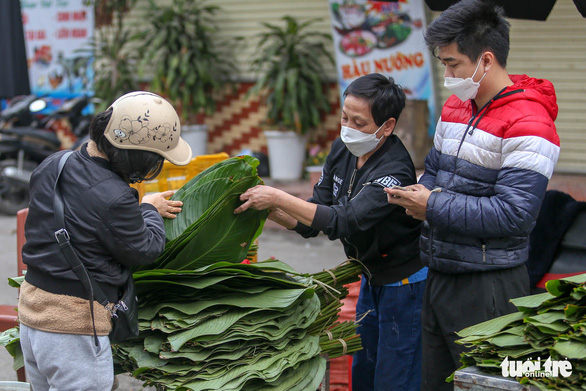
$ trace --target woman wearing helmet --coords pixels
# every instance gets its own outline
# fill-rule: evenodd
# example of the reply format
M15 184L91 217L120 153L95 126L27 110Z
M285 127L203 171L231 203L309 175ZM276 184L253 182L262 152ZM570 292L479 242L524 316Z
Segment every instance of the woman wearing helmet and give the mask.
M139 204L138 192L128 184L154 178L161 170L165 158L176 165L186 165L191 159L191 148L180 136L180 123L176 111L166 100L150 92L138 91L121 96L105 111L96 115L90 127L90 141L70 155L60 174L59 183L63 200L65 225L75 252L93 279L113 303L117 302L119 291L131 274L130 267L154 262L163 250L165 243L163 218L173 218L181 210L182 202L166 200L173 192L145 195ZM19 299L20 338L28 377L34 390L111 390L114 378L112 357L108 335L111 329L110 312L95 301L93 323L87 292L60 249L55 237L56 226L53 207L59 160L67 151L61 151L47 158L32 174L30 185L31 198L25 229L26 242L21 253L27 268Z

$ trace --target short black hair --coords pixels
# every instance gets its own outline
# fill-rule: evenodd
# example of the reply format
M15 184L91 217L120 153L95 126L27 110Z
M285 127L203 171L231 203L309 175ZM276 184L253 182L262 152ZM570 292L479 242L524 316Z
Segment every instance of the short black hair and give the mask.
M376 125L380 126L390 118L398 119L405 105L406 96L401 87L395 83L394 79L377 73L372 73L360 77L352 82L346 89L343 94L344 100L348 94L350 95L367 100L374 120Z
M152 151L120 149L111 144L104 134L106 128L110 120L112 113L112 108L97 114L92 121L89 128L90 138L96 143L98 150L104 153L108 159L111 169L128 183L134 183L153 179L161 172L164 161L164 157Z
M427 47L435 54L436 49L447 46L453 43L457 44L459 52L467 56L474 63L484 51L489 50L494 53L497 61L502 67L506 67L508 55L510 48L509 34L510 30L510 23L506 20L503 8L495 5L491 1L481 0L461 0L442 12L428 27L424 37Z

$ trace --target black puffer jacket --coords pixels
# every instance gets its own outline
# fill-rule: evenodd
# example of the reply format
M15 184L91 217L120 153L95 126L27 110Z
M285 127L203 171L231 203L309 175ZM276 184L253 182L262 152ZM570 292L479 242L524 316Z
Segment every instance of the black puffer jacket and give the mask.
M405 214L404 208L388 203L386 194L383 189L392 185L410 185L416 183L416 174L411 158L401 141L395 135L391 135L360 169L355 169L357 158L351 154L340 139L334 141L319 182L314 188L313 197L308 200L319 205L311 228L300 224L294 229L305 237L316 236L321 230L331 239L341 239L347 256L358 259L365 264L372 276L370 283L374 285L383 285L399 281L409 276L421 268L418 243L420 232L420 222Z
M65 209L65 224L71 238L72 246L90 274L113 302L117 297L118 288L124 284L130 272L129 266L152 263L164 249L165 235L162 217L151 204L138 204L138 192L132 188L110 169L106 160L89 156L86 144L81 150L72 154L62 172L60 182ZM26 281L50 293L71 295L88 299L87 294L59 248L54 235L56 229L53 212L54 187L58 163L65 150L55 154L46 159L33 173L30 186L31 199L25 229L26 242L23 248L23 261L27 266Z

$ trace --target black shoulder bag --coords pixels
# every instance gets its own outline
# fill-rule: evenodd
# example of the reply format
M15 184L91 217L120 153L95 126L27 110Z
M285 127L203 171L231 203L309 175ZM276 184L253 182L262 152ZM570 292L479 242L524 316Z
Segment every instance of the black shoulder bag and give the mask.
M60 188L58 184L61 173L67 160L73 152L68 152L62 156L59 162L58 172L54 188L55 195L54 200L54 214L56 226L60 228L55 232L55 236L60 248L71 267L80 280L88 295L96 345L98 345L98 341L96 333L93 306L93 298L106 308L110 312L112 319L112 329L109 335L111 343L119 342L137 336L139 331L138 322L138 306L132 274L131 273L126 283L122 294L117 303L110 303L107 297L101 288L90 276L85 267L76 254L70 242L69 232L65 229L64 212L64 206Z

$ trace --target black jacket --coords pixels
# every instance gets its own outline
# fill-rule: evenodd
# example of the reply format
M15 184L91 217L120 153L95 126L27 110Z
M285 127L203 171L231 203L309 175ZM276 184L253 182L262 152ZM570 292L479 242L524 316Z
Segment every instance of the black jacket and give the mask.
M405 209L388 203L386 194L383 189L392 185L410 185L416 183L416 175L413 163L406 149L397 136L391 135L379 149L367 161L361 169L356 169L357 158L351 154L340 139L334 140L320 179L314 190L313 197L307 201L319 204L311 228L299 223L295 230L305 237L316 236L321 230L331 239L341 239L347 256L360 260L368 269L372 276L370 281L372 285L383 285L399 281L411 275L422 267L419 257L419 248L420 222L405 214Z
M85 144L81 150L76 152L68 159L59 181L61 187L65 211L65 225L70 235L72 246L90 274L113 302L117 297L118 288L124 285L130 272L129 266L153 263L165 247L165 235L162 217L151 204L138 204L138 191L129 186L123 179L109 169L109 163L103 159L89 156ZM59 248L54 235L56 229L53 212L54 187L59 159L65 151L49 156L32 174L30 186L31 201L25 227L26 242L22 249L23 260L27 267L26 280L35 286L49 292L87 298L87 294Z

